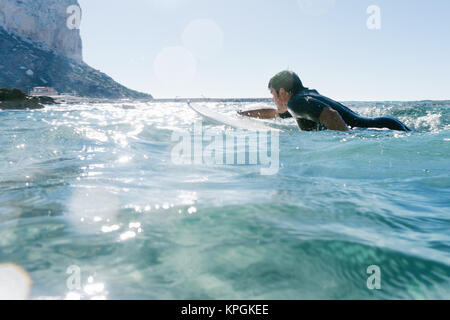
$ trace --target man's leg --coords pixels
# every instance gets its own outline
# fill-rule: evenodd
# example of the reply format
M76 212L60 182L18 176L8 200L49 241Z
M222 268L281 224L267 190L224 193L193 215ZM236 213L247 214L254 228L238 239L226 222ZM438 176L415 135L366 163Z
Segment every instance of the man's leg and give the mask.
M403 131L411 131L407 126L398 120L394 118L390 117L378 117L380 118L371 119L370 122L370 127L375 128L387 128L392 130Z

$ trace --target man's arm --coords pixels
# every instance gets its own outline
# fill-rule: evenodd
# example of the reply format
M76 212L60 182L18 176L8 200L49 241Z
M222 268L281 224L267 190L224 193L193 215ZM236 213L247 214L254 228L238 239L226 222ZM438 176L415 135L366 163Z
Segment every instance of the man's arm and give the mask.
M347 125L344 121L341 116L338 112L331 108L325 108L320 115L319 120L322 125L326 126L329 130L344 131L350 131Z
M242 111L238 111L238 114L245 116L262 119L269 119L278 118L279 116L277 110L273 109L258 109L260 110Z

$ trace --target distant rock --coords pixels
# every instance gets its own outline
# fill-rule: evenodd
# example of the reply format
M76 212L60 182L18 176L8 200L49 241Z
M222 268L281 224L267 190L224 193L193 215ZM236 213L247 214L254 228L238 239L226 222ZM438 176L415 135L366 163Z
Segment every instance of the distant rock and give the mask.
M56 104L56 102L53 98L49 97L42 96L38 97L31 97L27 95L22 91L18 89L14 89L0 88L0 110L13 110L36 109L40 109L44 108L44 104L50 105L51 104Z
M0 101L7 101L18 100L22 100L27 98L27 95L22 91L18 89L13 89L1 88L0 91Z
M32 100L36 101L41 104L50 105L59 104L53 98L45 96L38 96L36 97L31 97Z

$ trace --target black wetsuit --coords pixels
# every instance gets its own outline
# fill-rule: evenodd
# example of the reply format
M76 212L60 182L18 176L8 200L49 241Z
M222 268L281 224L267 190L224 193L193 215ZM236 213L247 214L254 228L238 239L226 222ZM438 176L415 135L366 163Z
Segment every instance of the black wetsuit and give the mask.
M343 105L333 100L319 94L316 90L311 90L306 88L292 97L288 103L288 112L279 115L282 118L289 118L294 115L300 129L305 131L322 130L327 129L319 123L319 118L323 110L327 108L331 108L338 112L346 124L352 128L387 128L392 130L405 131L411 131L408 127L398 120L391 117L367 118L359 115Z

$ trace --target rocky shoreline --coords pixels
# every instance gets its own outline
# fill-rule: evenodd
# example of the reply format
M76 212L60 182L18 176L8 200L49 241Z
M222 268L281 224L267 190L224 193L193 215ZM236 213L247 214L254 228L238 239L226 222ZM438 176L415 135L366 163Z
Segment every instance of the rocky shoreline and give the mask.
M52 105L57 103L53 98L44 96L35 97L29 96L22 91L18 89L14 89L0 88L0 110L31 110L42 109L46 106L43 105Z

